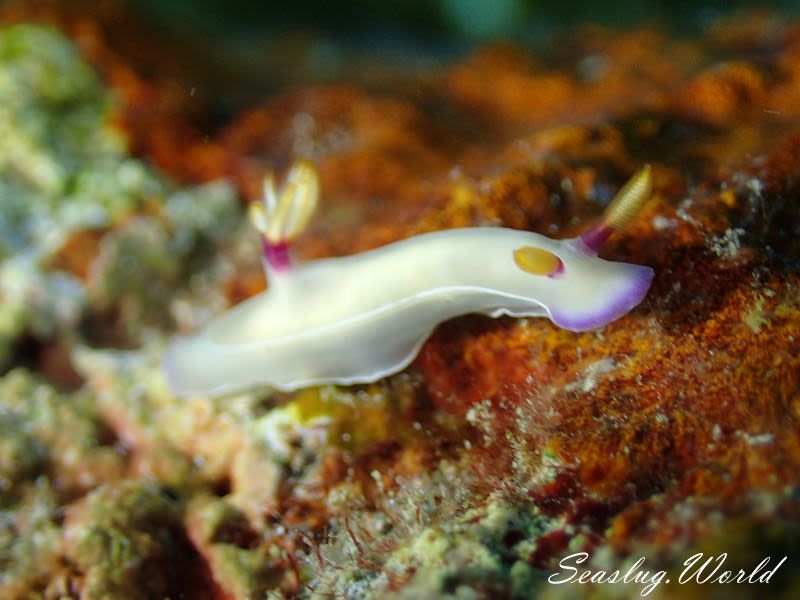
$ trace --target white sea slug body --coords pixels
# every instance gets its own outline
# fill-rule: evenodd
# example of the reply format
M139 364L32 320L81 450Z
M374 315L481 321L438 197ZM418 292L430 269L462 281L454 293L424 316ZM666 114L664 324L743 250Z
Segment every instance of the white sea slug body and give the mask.
M622 189L600 225L577 239L554 240L532 232L487 227L449 230L420 235L361 254L292 265L287 254L288 243L304 228L313 210L317 194L316 173L303 162L294 168L279 199L269 179L265 186L265 208L254 208L254 220L264 234L269 289L219 316L197 335L175 339L166 356L166 371L171 388L178 395L214 395L264 383L285 391L325 383L351 384L374 381L407 367L438 323L466 313L482 313L491 316L547 316L557 325L576 332L601 327L627 313L645 297L654 273L649 267L602 260L595 253L611 232L626 225L651 193L650 172L646 167Z

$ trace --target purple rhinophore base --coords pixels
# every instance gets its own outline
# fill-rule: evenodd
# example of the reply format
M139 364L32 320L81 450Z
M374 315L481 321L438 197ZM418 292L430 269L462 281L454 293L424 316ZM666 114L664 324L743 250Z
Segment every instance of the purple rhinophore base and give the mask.
M601 224L591 229L579 237L584 246L596 254L603 246L614 231L614 228Z
M554 271L547 275L550 278L555 279L559 279L564 275L565 271L564 263L558 258L559 265Z
M573 331L585 331L599 328L621 317L640 303L644 298L650 286L655 272L649 267L634 265L628 265L631 271L628 283L605 304L594 311L570 315L560 313L556 310L551 310L551 320L560 327Z
M283 272L288 271L291 267L291 259L289 251L289 242L281 242L274 244L264 240L263 245L264 255L269 266L277 272Z

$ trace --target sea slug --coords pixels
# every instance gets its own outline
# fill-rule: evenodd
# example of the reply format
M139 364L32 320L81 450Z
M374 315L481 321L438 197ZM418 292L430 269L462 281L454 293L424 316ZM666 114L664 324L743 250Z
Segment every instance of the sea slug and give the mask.
M264 239L264 262L270 288L220 315L194 336L175 338L167 352L165 366L169 385L176 395L217 395L264 383L284 391L326 383L349 384L371 382L401 370L409 364L438 323L465 313L481 313L491 316L533 317L546 316L559 326L576 332L598 328L626 314L644 298L654 274L650 267L599 259L597 252L611 233L626 226L653 192L650 167L643 168L620 190L599 224L576 239L554 240L535 233L496 227L463 228L423 234L356 255L293 264L289 251L292 240L307 226L317 201L318 183L315 169L302 161L293 166L279 194L270 176L264 182L264 203L251 204L251 217Z

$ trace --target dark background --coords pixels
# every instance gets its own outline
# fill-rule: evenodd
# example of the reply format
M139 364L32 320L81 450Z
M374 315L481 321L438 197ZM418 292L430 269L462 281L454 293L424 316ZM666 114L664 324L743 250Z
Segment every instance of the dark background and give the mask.
M556 28L588 22L625 27L644 21L653 21L681 31L691 32L713 19L741 8L764 7L795 14L800 12L800 0L783 0L756 3L737 0L715 0L703 2L688 0L608 0L601 2L581 0L415 0L339 2L320 0L269 2L253 0L123 0L159 20L174 26L257 33L304 29L330 34L367 36L399 34L428 38L443 38L455 41L498 38L529 38Z

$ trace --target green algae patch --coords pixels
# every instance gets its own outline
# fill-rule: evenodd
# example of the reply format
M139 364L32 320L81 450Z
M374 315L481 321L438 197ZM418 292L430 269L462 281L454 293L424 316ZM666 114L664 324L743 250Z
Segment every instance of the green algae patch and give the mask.
M513 598L531 597L536 585L541 585L545 579L526 562L529 541L542 533L548 521L535 510L516 505L506 500L494 499L482 507L469 510L462 515L425 530L409 545L401 548L388 560L385 567L388 572L402 572L412 566L414 573L399 598L411 598L431 590L437 590L441 597L456 597L473 590L480 590L489 594L510 592Z
M214 399L205 398L177 399L168 392L161 368L163 341L154 337L139 350L119 350L99 349L77 346L73 353L74 363L96 395L101 410L121 437L125 438L139 460L141 470L170 488L187 493L226 482L236 458L252 436L251 429L266 410L261 399L254 394Z
M16 485L31 481L40 475L50 474L54 477L62 491L79 492L90 488L101 480L120 477L126 467L124 457L114 445L114 437L101 418L93 395L86 392L62 393L24 369L16 369L0 379L0 432L6 432L0 438L0 477L5 490L11 493Z
M769 318L764 310L765 298L759 296L755 301L752 308L744 315L743 320L753 333L757 334L761 333L763 327L769 324Z
M90 309L100 316L111 315L119 327L118 335L123 339L142 343L142 328L170 329L175 326L172 312L165 309L184 288L190 289L189 277L207 268L212 254L241 224L241 211L229 185L220 182L193 188L189 191L174 191L159 204L157 215L137 215L129 218L102 237L87 274L86 287ZM98 327L109 320L101 318Z
M74 206L58 201L67 194L78 198L90 187L103 189L87 172L101 173L99 167L114 167L122 156L124 147L120 138L103 125L112 108L111 99L92 69L82 61L73 45L57 32L39 27L20 25L0 30L0 124L3 134L0 138L0 189L11 204L4 211L7 219L21 226L14 235L0 242L0 247L6 253L22 246L38 246L66 226L92 222L99 225L126 208L132 194L113 195L114 189L105 188L101 203L95 206L83 201ZM65 217L67 222L51 231L38 227L46 222L56 223L59 217ZM44 222L31 222L28 216L33 210ZM37 200L34 206L25 206L32 198ZM95 167L89 171L84 168L89 164ZM90 194L93 202L98 194Z
M33 477L42 470L47 456L45 446L34 436L20 428L20 419L4 415L0 420L0 487L7 489L19 482Z
M281 579L282 573L271 565L276 557L269 557L259 543L259 536L251 528L244 515L232 505L223 499L201 496L197 496L188 508L187 520L190 537L195 546L211 565L216 583L227 593L236 598L246 599L264 597L267 591L276 587Z
M79 495L103 481L121 478L126 468L125 456L113 445L114 438L100 418L93 395L87 392L65 393L59 391L24 369L17 368L0 379L0 596L5 598L28 597L41 590L56 590L70 575L63 562L63 509L66 499Z
M62 532L59 522L60 513L58 495L45 478L40 478L21 489L18 486L14 503L6 495L0 492L0 597L10 598L34 597L35 591L45 589L52 581L57 580L62 569Z
M72 341L80 324L90 315L89 332L107 331L105 342L138 343L143 323L164 328L172 323L167 306L174 293L200 268L221 239L231 234L242 218L233 188L223 182L182 190L128 152L124 138L111 124L118 107L115 98L69 40L55 30L25 24L0 28L0 293L0 369L13 360L14 344L25 334L44 341L59 337Z
M314 597L370 598L375 597L400 598L435 597L443 598L510 596L516 598L531 597L543 581L542 572L527 563L532 544L553 524L536 509L497 493L477 504L470 497L466 481L456 465L444 463L433 473L399 481L397 489L385 491L375 510L337 516L337 524L331 537L308 559L312 566Z
M84 575L82 597L99 598L141 599L167 596L170 588L170 569L164 565L177 566L185 549L180 533L180 518L177 505L153 485L142 482L124 481L118 483L103 485L70 509L65 527L67 554Z
M54 253L63 242L67 231L77 226L94 225L107 219L93 197L82 196L77 181L85 163L96 163L91 170L99 172L108 164L106 156L120 156L122 141L103 125L111 108L110 99L91 68L82 62L72 44L54 31L30 26L17 26L0 30L0 191L3 204L0 214L0 358L0 366L8 359L9 345L28 327L43 336L52 335L59 326L74 326L84 301L79 284L65 274L52 278L41 270L42 262ZM62 202L71 194L78 202Z

